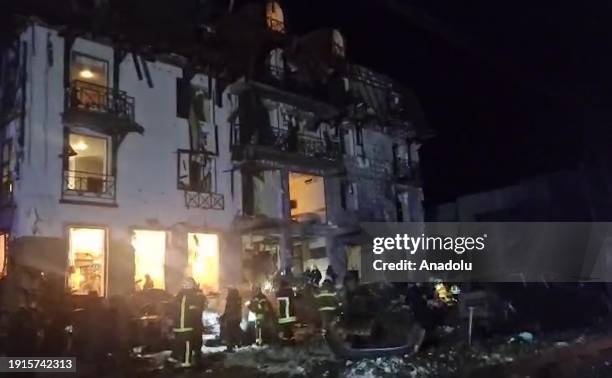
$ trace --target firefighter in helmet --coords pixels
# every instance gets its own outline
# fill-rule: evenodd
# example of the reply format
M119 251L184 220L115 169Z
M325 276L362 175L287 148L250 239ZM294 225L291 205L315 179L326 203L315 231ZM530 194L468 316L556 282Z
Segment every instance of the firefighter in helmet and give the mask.
M289 341L293 339L293 327L297 319L295 315L294 303L295 299L295 294L286 279L281 279L280 286L276 294L279 315L278 317L278 321L280 332L279 336L282 341Z
M338 308L338 301L336 292L331 280L326 279L323 283L319 291L315 294L315 298L318 310L321 317L323 334L324 334L328 327L330 323L337 314Z
M263 293L260 286L255 286L253 292L253 296L248 305L249 310L255 314L255 337L256 345L261 346L264 342L264 329L265 325L272 313L270 303L267 298Z
M201 353L203 325L202 320L202 314L207 305L205 296L202 294L193 278L189 277L183 281L181 289L177 295L176 300L177 311L173 330L175 338L175 345L172 356L178 363L179 367L189 367L193 366L194 362L198 362Z

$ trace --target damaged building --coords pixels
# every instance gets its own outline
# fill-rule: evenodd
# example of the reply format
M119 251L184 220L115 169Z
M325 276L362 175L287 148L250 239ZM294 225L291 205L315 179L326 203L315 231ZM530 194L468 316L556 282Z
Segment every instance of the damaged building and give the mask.
M150 2L149 20L142 20L136 10L140 1L67 2L56 9L43 1L11 2L10 31L3 34L0 67L0 99L2 184L0 188L3 258L2 271L14 276L31 269L61 278L74 294L116 295L142 288L149 277L156 288L176 292L184 275L193 276L208 293L244 281L264 283L276 272L291 269L296 275L315 264L323 272L330 263L341 279L347 270L360 270L360 223L380 221L423 221L422 194L419 171L419 145L431 135L415 96L392 79L349 61L346 40L337 29L320 29L304 35L291 35L281 1L193 1L195 8L171 10L193 15L183 23L178 14L167 14L159 1ZM143 25L160 26L143 33Z

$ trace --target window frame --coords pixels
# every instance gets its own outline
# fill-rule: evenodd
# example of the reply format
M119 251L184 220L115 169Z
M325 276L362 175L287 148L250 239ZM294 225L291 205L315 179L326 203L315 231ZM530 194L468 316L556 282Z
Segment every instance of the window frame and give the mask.
M65 225L65 239L67 243L67 255L64 279L64 287L67 289L71 289L69 282L69 273L68 269L70 266L70 254L71 244L70 229L89 229L104 230L104 250L103 255L104 267L103 271L104 275L104 279L102 281L102 289L103 293L99 293L98 298L106 298L108 294L109 274L108 275L109 263L110 233L110 228L108 225L81 223L69 223ZM89 294L70 294L77 296L83 296Z
M108 59L105 59L85 53L78 51L72 51L70 58L70 68L69 72L70 76L70 83L76 80L79 81L94 85L101 85L99 84L92 83L85 80L73 78L73 73L74 65L76 61L75 57L79 56L96 61L104 63L105 69L105 76L106 78L104 86L106 88L110 88L110 84L111 80L110 76L111 74L109 69L110 63Z

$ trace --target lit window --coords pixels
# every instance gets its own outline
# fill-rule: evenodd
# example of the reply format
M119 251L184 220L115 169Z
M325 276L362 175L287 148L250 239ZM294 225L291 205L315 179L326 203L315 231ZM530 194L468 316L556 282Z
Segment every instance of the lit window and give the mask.
M8 235L4 233L0 235L0 278L4 277L7 273L6 271L7 267L7 255L6 253L7 249Z
M188 265L186 275L193 278L200 286L200 288L206 292L217 292L219 289L219 240L218 235L214 234L196 233L188 233Z
M68 279L68 286L72 293L79 295L95 294L101 296L105 296L106 286L106 230L99 228L89 228L71 227L69 230L69 256Z
M135 281L138 288L143 289L148 289L152 288L161 289L165 289L165 264L166 242L166 231L144 230L133 230L132 245L134 249L135 263Z
M68 156L67 172L68 184L67 189L80 192L99 193L104 193L106 190L109 167L108 156L108 142L107 138L71 133L69 136L70 154L73 156Z
M266 13L267 25L270 30L282 33L286 32L285 31L284 18L284 14L282 9L279 4L275 1L271 1L267 3L266 9Z
M108 64L106 61L83 55L78 53L74 53L72 58L71 73L71 81L76 80L105 87L108 86Z

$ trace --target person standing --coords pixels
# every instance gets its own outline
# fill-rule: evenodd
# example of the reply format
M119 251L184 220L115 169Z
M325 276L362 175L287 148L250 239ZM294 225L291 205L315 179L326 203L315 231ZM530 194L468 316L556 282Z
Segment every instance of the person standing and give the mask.
M173 331L175 338L175 345L172 356L178 362L178 366L183 367L191 367L195 363L199 362L199 358L201 353L203 325L202 322L202 314L206 306L206 299L202 293L198 288L193 278L189 277L183 282L181 291L177 294L176 301L177 316L175 320Z
M226 344L228 351L232 351L235 347L239 345L241 341L241 331L240 326L242 310L242 301L238 290L234 288L229 288L226 299L225 310L221 318L222 338Z
M321 317L323 335L325 333L329 325L337 313L338 307L338 301L336 292L334 287L330 280L325 280L319 292L315 294L316 301L318 310Z
M315 264L311 270L311 282L314 286L318 287L320 284L322 278L322 274L321 272Z
M255 314L255 329L256 345L260 346L264 344L264 329L265 325L268 321L271 313L271 307L270 303L268 299L263 293L260 287L256 286L254 289L253 296L249 304L249 310Z
M295 315L294 303L295 295L287 280L283 279L280 283L280 287L276 294L279 314L278 321L280 332L280 339L284 341L289 341L293 339L293 327L297 319Z

